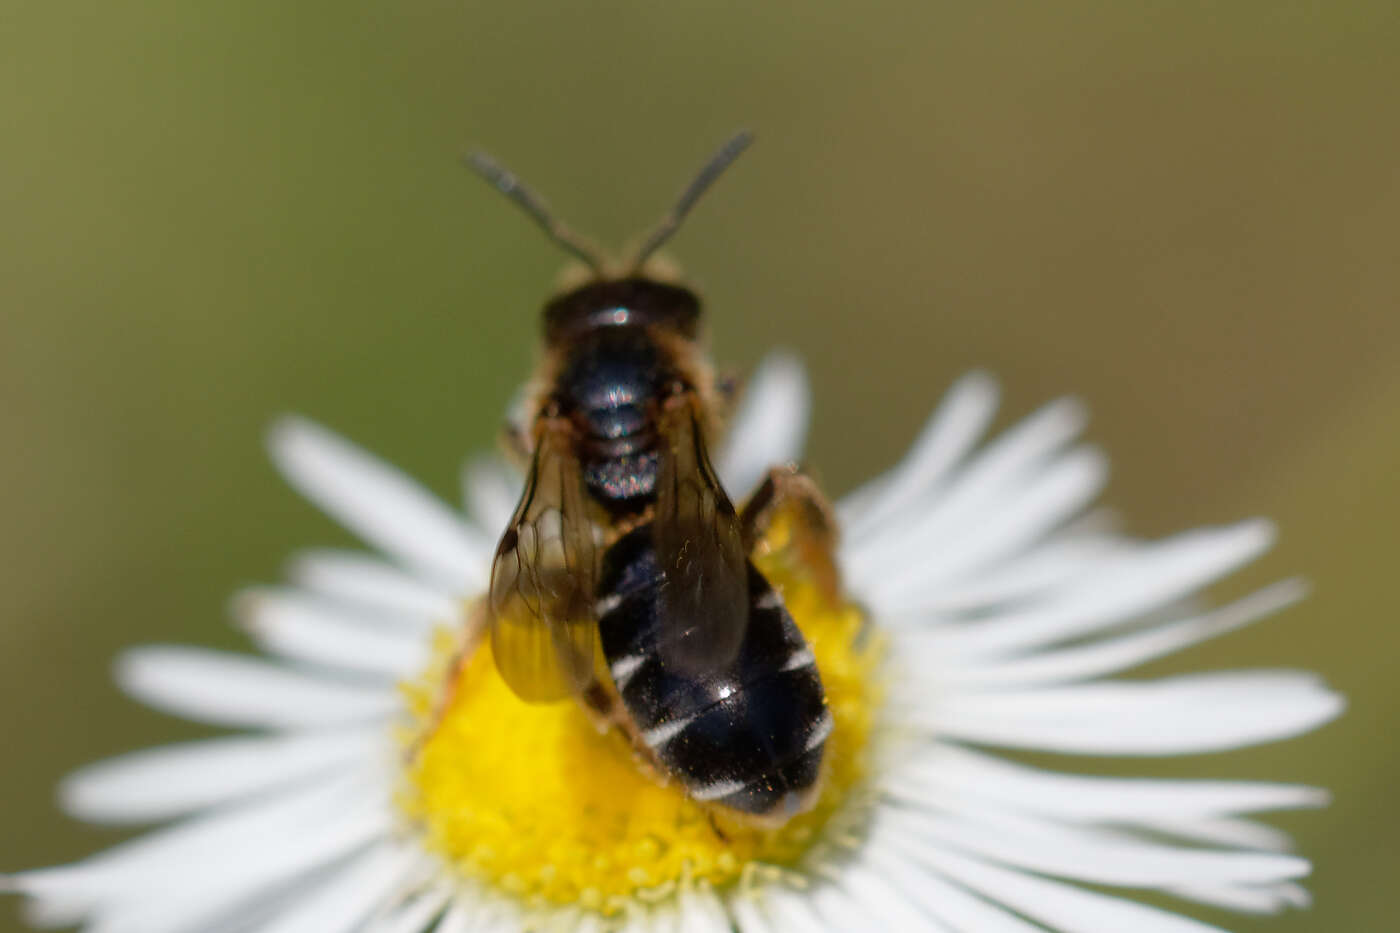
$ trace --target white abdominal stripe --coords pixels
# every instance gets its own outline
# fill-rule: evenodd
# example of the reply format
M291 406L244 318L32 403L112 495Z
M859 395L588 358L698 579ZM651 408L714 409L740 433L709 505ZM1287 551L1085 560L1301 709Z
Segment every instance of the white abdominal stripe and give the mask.
M619 659L611 665L610 670L614 680L616 688L619 692L623 690L630 679L642 666L648 659L642 655L630 655Z

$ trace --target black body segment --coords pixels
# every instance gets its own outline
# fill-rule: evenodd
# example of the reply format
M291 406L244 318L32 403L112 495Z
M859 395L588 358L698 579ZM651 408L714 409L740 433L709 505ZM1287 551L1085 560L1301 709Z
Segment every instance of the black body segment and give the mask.
M770 584L748 564L749 618L740 650L730 663L697 676L680 676L666 668L657 649L663 579L657 561L649 524L623 536L604 556L598 587L599 629L603 653L625 709L658 763L694 798L757 815L794 812L815 785L832 722L812 652Z
M587 487L594 498L616 515L637 511L650 501L655 488L658 464L657 435L654 409L663 390L679 377L670 364L658 351L656 342L644 327L629 323L582 332L571 340L557 380L554 399L562 414L573 422L579 438L578 451Z
M658 326L689 339L697 336L700 304L696 294L681 286L667 284L639 276L625 278L597 280L554 298L544 309L545 340L549 345L556 345L570 341L580 334L618 325Z

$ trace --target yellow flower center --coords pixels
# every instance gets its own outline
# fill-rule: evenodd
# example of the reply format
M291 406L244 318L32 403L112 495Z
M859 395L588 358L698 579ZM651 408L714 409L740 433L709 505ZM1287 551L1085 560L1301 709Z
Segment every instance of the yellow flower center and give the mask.
M428 845L462 873L517 896L531 906L576 905L610 915L626 911L635 900L654 903L684 884L700 881L723 887L764 870L797 865L860 785L878 696L873 675L880 658L878 640L862 632L863 618L853 605L832 606L792 555L784 528L777 524L754 560L778 591L814 651L835 726L827 744L825 774L816 806L775 829L759 828L690 800L674 782L663 786L640 766L628 741L615 730L602 735L578 703L534 705L519 701L496 672L487 640L461 671L455 690L435 729L427 731L443 689L453 639L442 636L432 669L405 688L420 727L400 798L402 809L421 830Z

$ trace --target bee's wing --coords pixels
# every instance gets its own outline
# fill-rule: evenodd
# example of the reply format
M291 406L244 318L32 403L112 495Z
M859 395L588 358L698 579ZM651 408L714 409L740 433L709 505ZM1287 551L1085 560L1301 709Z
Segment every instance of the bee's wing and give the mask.
M699 426L690 405L671 405L660 419L663 445L658 474L654 526L654 542L663 581L660 591L658 646L663 665L678 673L694 677L730 663L738 652L748 623L749 607L747 568L739 521L709 461Z
M596 553L593 525L589 516L580 468L565 424L546 427L537 446L522 497L498 547L490 583L491 645L496 666L511 689L525 701L548 702L576 695L587 686L593 675L598 639L594 608Z

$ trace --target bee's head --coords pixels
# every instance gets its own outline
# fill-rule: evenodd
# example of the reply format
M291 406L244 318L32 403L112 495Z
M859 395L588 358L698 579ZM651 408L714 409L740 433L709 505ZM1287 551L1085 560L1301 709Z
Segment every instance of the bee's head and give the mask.
M617 279L596 279L559 295L545 306L543 320L546 343L551 346L564 344L589 331L611 326L641 326L666 331L688 340L695 340L699 330L700 304L696 295L687 288L641 276L631 276Z
M521 183L518 178L483 153L472 153L467 163L527 212L556 243L582 261L588 269L582 285L576 282L548 304L544 311L546 341L551 344L597 327L632 324L660 327L692 340L698 331L699 301L687 288L661 281L667 276L664 262L658 261L656 251L673 235L698 198L753 140L749 132L740 132L717 151L685 189L673 207L623 263L613 262L587 240L573 233L548 211L541 199Z

